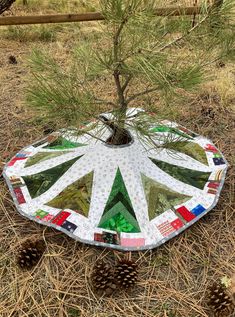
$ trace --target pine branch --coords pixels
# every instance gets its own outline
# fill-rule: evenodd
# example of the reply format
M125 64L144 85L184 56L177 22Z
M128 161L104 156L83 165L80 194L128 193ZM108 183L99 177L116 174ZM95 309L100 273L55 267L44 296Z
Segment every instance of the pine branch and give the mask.
M204 18L191 28L185 33L168 43L166 44L162 47L156 51L154 51L147 49L143 48L142 50L153 54L157 54L174 45L186 37L196 29L209 18L209 14L207 14Z
M128 105L131 101L132 101L141 96L143 96L152 92L159 90L159 87L155 87L153 88L147 89L143 91L133 95L128 98L126 102L127 102Z
M168 48L173 45L174 45L183 39L191 33L196 29L203 23L208 19L209 15L207 14L204 18L195 25L184 34L180 36L174 40L168 43L164 46L158 50L158 53L163 51L167 48Z
M97 103L98 104L103 104L115 107L116 109L117 105L117 104L111 101L109 101L102 99L94 97L94 99Z
M122 88L122 89L123 94L129 84L133 77L134 76L130 75L126 78L126 80L123 85Z

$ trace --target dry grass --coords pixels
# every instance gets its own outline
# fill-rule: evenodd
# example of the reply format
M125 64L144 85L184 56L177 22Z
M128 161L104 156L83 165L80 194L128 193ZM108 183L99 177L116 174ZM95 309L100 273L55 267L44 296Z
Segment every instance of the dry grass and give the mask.
M104 258L109 262L114 263L117 257L127 256L120 252L83 245L52 229L46 228L21 217L17 212L4 182L0 181L0 317L7 317L117 317L204 317L211 316L205 300L207 286L224 276L231 276L235 271L235 240L234 171L231 166L217 207L198 223L175 239L155 250L137 253L132 253L132 258L137 260L140 268L139 281L135 289L129 293L119 292L109 298L97 298L90 287L89 276L94 261L99 258ZM38 42L37 38L29 42L5 37L7 30L0 30L0 105L1 109L0 126L0 163L5 162L24 146L41 137L43 128L35 123L31 111L23 106L25 85L28 73L27 60L33 46L39 45L52 51L64 61L69 57L69 48L73 46L74 36L71 26L57 30L52 26L52 31L56 33L56 41ZM234 122L232 116L235 99L235 74L233 65L226 64L224 68L211 67L216 79L203 86L200 92L187 96L187 100L177 110L178 121L212 139L223 152L231 165L234 154L232 150L234 141L232 134ZM16 265L16 256L19 246L28 238L36 239L44 237L47 247L44 258L32 272L22 272ZM95 24L78 25L79 33L88 37L95 28ZM8 55L15 55L18 61L18 65L9 65ZM162 108L156 102L159 112L163 112ZM213 109L206 115L204 109Z

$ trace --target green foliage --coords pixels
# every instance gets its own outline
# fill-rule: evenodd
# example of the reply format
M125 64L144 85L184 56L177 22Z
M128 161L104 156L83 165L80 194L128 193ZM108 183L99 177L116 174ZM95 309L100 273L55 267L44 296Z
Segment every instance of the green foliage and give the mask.
M210 59L223 58L225 57L233 59L235 54L235 5L234 0L224 0L220 7L213 7L209 13L208 18L204 22L202 28L197 28L193 33L188 39L189 43L193 45L197 45L198 49L201 49L201 54L203 54L203 59L209 61Z
M21 42L37 41L46 42L52 42L56 40L56 32L54 28L42 25L40 26L35 26L31 27L27 26L9 26L5 32L4 35L5 38L15 40Z
M80 310L78 310L74 308L69 308L68 313L69 315L67 316L72 317L77 317L81 316L81 314Z
M100 4L101 10L103 13L105 17L107 22L121 23L130 19L134 19L138 18L140 14L147 13L151 13L151 15L153 15L154 3L155 2L151 0L145 1L147 0L115 0L117 1L109 0L100 0Z
M155 16L156 1L144 0L100 0L100 7L105 20L102 24L104 32L97 37L93 37L94 43L79 43L79 47L74 50L71 65L63 68L53 59L39 52L33 52L31 65L34 79L30 85L29 92L29 100L31 105L42 111L43 115L53 118L70 126L77 126L83 121L95 116L102 110L115 110L116 117L115 124L121 128L124 127L126 108L138 99L153 93L170 98L183 90L192 90L201 84L207 72L207 66L223 56L234 56L234 42L235 38L234 21L231 11L235 1L225 0L222 6L210 9L206 0L202 5L201 14L196 17L195 25L192 26L191 17L186 16L174 17ZM110 99L101 97L93 82L101 79L112 80L116 91L116 98ZM137 120L135 124L136 130L146 136L151 137L146 126ZM129 86L135 86L135 91L129 90Z
M31 12L35 10L35 8L39 8L39 6L43 13L44 12L49 9L50 10L54 10L59 13L66 12L71 12L71 9L81 6L80 4L81 0L75 0L71 1L63 0L36 0L19 0L15 2L17 2L18 6L21 6L24 11L31 11Z
M65 70L56 63L53 58L48 57L39 51L34 51L31 57L31 64L34 79L28 89L28 99L29 104L37 109L41 115L46 116L48 120L56 118L63 123L65 123L70 126L76 126L90 118L98 111L97 107L93 107L94 103L94 99L87 87L83 85L83 81L76 66L76 59L70 70Z

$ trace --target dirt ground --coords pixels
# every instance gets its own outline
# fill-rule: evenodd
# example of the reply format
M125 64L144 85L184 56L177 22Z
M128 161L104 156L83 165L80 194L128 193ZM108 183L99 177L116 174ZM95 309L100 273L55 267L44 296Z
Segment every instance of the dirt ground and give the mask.
M189 229L166 244L154 250L142 252L133 252L131 256L139 264L139 279L136 287L128 292L121 291L110 297L97 297L91 287L89 279L92 266L97 259L104 258L107 262L114 263L116 259L128 256L125 253L83 245L50 228L46 228L23 218L16 210L3 178L0 182L0 317L116 317L203 317L212 316L207 304L207 292L208 286L226 276L230 277L235 274L235 221L234 188L234 142L235 66L229 62L224 65L211 65L212 80L203 85L198 91L187 96L173 112L167 113L170 117L177 117L178 122L200 134L210 138L213 142L224 154L230 165L223 190L217 206L206 216ZM62 25L46 27L38 26L14 27L0 28L0 164L1 168L18 150L42 137L44 127L36 121L32 110L25 106L25 93L29 73L28 60L33 47L45 48L63 59L68 59L70 50L79 36L88 37L99 29L97 23ZM22 243L29 238L33 239L44 238L47 248L42 260L34 269L28 272L21 271L16 264L17 251ZM35 4L25 8L19 0L11 14L21 14L35 12ZM95 10L94 1L74 1L74 5L83 10ZM53 12L53 6L44 1L38 11L48 13ZM68 11L68 1L62 1L57 11ZM16 56L17 64L9 64L10 55ZM160 105L156 103L156 110L166 114Z

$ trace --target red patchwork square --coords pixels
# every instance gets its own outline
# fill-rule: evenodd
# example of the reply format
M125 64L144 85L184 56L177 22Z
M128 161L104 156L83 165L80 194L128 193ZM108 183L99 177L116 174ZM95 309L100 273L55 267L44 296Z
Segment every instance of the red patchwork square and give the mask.
M171 223L171 224L173 227L174 228L177 230L181 228L182 226L183 228L183 224L184 225L182 221L178 218L179 219L177 219L172 222Z
M69 217L70 213L65 211L61 211L52 221L52 223L57 224L55 225L59 225L61 226L68 217Z
M175 210L188 222L192 221L196 216L189 211L185 206L182 206L177 209Z
M17 159L15 156L7 165L10 166L12 166L16 163Z
M21 188L15 188L14 191L15 194L18 202L20 204L22 204L26 202L23 194Z
M205 149L207 151L215 153L218 152L218 148L217 150L213 145L209 144L208 143Z
M220 183L218 182L211 182L206 186L209 188L217 189L218 188Z
M15 157L6 165L11 166L13 166L17 161L21 160L25 160L27 158L25 157Z
M50 222L54 217L54 215L49 214L44 217L41 219L44 221Z
M104 242L103 237L103 235L99 233L95 233L94 236L94 241L100 242Z

